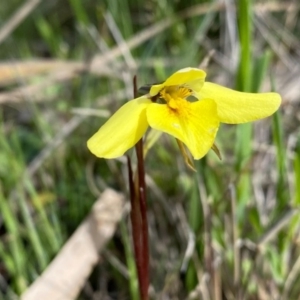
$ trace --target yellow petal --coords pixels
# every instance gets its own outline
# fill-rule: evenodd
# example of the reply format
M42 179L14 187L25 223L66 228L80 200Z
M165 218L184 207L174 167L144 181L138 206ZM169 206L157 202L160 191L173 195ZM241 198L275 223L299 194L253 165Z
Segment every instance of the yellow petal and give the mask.
M122 156L127 150L136 144L139 139L143 136L148 126L146 115L146 109L152 102L144 96L130 101L125 104L88 140L87 145L90 151L96 156L106 158L114 158Z
M195 92L199 92L201 89L203 85L206 75L206 73L202 70L195 68L185 68L176 72L169 77L164 83L156 85L153 85L150 90L150 95L151 97L156 95L161 91L163 87L168 86L185 86L191 89Z
M167 133L182 141L189 149L195 159L200 159L207 153L212 146L219 126L219 120L217 116L217 106L213 100L207 99L209 100L197 101L192 103L184 100L182 100L179 108L175 110L170 108L166 105L153 103L147 110L147 118L150 126L156 129Z
M220 119L220 122L231 124L236 124L249 122L267 117L271 115L279 108L281 101L280 95L276 93L247 93L235 91L210 82L205 82L199 94L201 99L213 99L217 105L218 115Z

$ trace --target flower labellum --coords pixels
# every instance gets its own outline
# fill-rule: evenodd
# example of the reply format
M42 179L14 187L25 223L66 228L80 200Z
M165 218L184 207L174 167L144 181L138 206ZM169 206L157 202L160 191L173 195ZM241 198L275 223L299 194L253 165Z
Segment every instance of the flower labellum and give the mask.
M140 140L149 126L154 129L167 133L185 144L195 159L201 159L214 146L214 142L220 123L237 124L258 120L272 115L279 107L281 103L281 96L276 93L248 93L240 92L209 82L205 82L206 73L202 70L195 68L184 68L171 75L164 83L152 85L148 94L129 101L120 108L87 142L89 150L96 156L110 159L120 157ZM151 101L159 98L159 102ZM197 101L191 101L191 97Z

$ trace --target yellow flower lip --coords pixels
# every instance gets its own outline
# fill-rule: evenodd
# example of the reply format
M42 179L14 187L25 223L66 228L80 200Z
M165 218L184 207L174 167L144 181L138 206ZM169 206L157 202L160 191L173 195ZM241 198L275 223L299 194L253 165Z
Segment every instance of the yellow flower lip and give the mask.
M115 158L121 156L136 143L145 133L148 127L170 134L186 145L195 159L201 159L213 146L220 122L234 124L249 122L270 116L279 108L281 101L280 95L276 93L245 93L232 90L210 82L205 82L206 73L202 70L195 68L185 68L173 73L164 83L152 85L148 93L141 97L129 101L125 104L88 140L88 148L95 156L106 158ZM151 100L158 97L164 98L165 104L156 103ZM197 101L193 102L186 101L190 95L196 97Z

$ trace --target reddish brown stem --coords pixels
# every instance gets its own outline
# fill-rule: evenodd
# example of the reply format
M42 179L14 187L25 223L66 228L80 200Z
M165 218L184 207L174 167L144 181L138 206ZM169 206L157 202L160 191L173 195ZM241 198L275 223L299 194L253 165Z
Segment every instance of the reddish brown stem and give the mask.
M149 257L148 234L148 229L147 212L146 195L145 174L144 169L143 146L142 139L136 144L136 150L138 161L138 194L140 209L142 238L142 266L141 270L142 274L141 275L142 279L140 283L141 299L144 300L148 299L149 275Z
M140 210L139 197L136 192L131 164L130 158L127 156L128 167L129 181L130 194L131 204L131 209L130 216L132 227L133 242L135 258L138 276L139 285L141 286L141 282L143 281L142 276L143 263L143 259L142 252L143 254L142 225L142 221L141 214ZM143 299L141 293L141 289L140 292L141 299Z
M149 258L148 235L147 209L146 200L146 195L145 172L144 168L143 145L143 140L141 139L136 145L137 163L138 161L137 174L133 179L133 174L129 157L128 158L129 184L131 197L131 214L130 214L132 226L134 250L138 276L140 296L141 300L148 300L149 276ZM137 92L136 77L134 77L134 97L137 98Z

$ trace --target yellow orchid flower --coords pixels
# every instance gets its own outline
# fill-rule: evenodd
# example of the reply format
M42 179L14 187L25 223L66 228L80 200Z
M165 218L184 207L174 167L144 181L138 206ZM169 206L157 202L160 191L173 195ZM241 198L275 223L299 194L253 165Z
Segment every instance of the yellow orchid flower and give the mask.
M185 144L195 159L200 159L212 148L220 123L236 124L249 122L267 117L274 113L280 105L281 101L280 95L276 93L245 93L232 90L210 82L205 82L206 73L202 70L195 68L184 68L171 75L164 83L151 86L149 93L143 96L129 101L120 108L87 142L89 150L96 156L106 158L114 158L122 156L127 150L134 146L145 133L149 126L157 130L170 134Z

